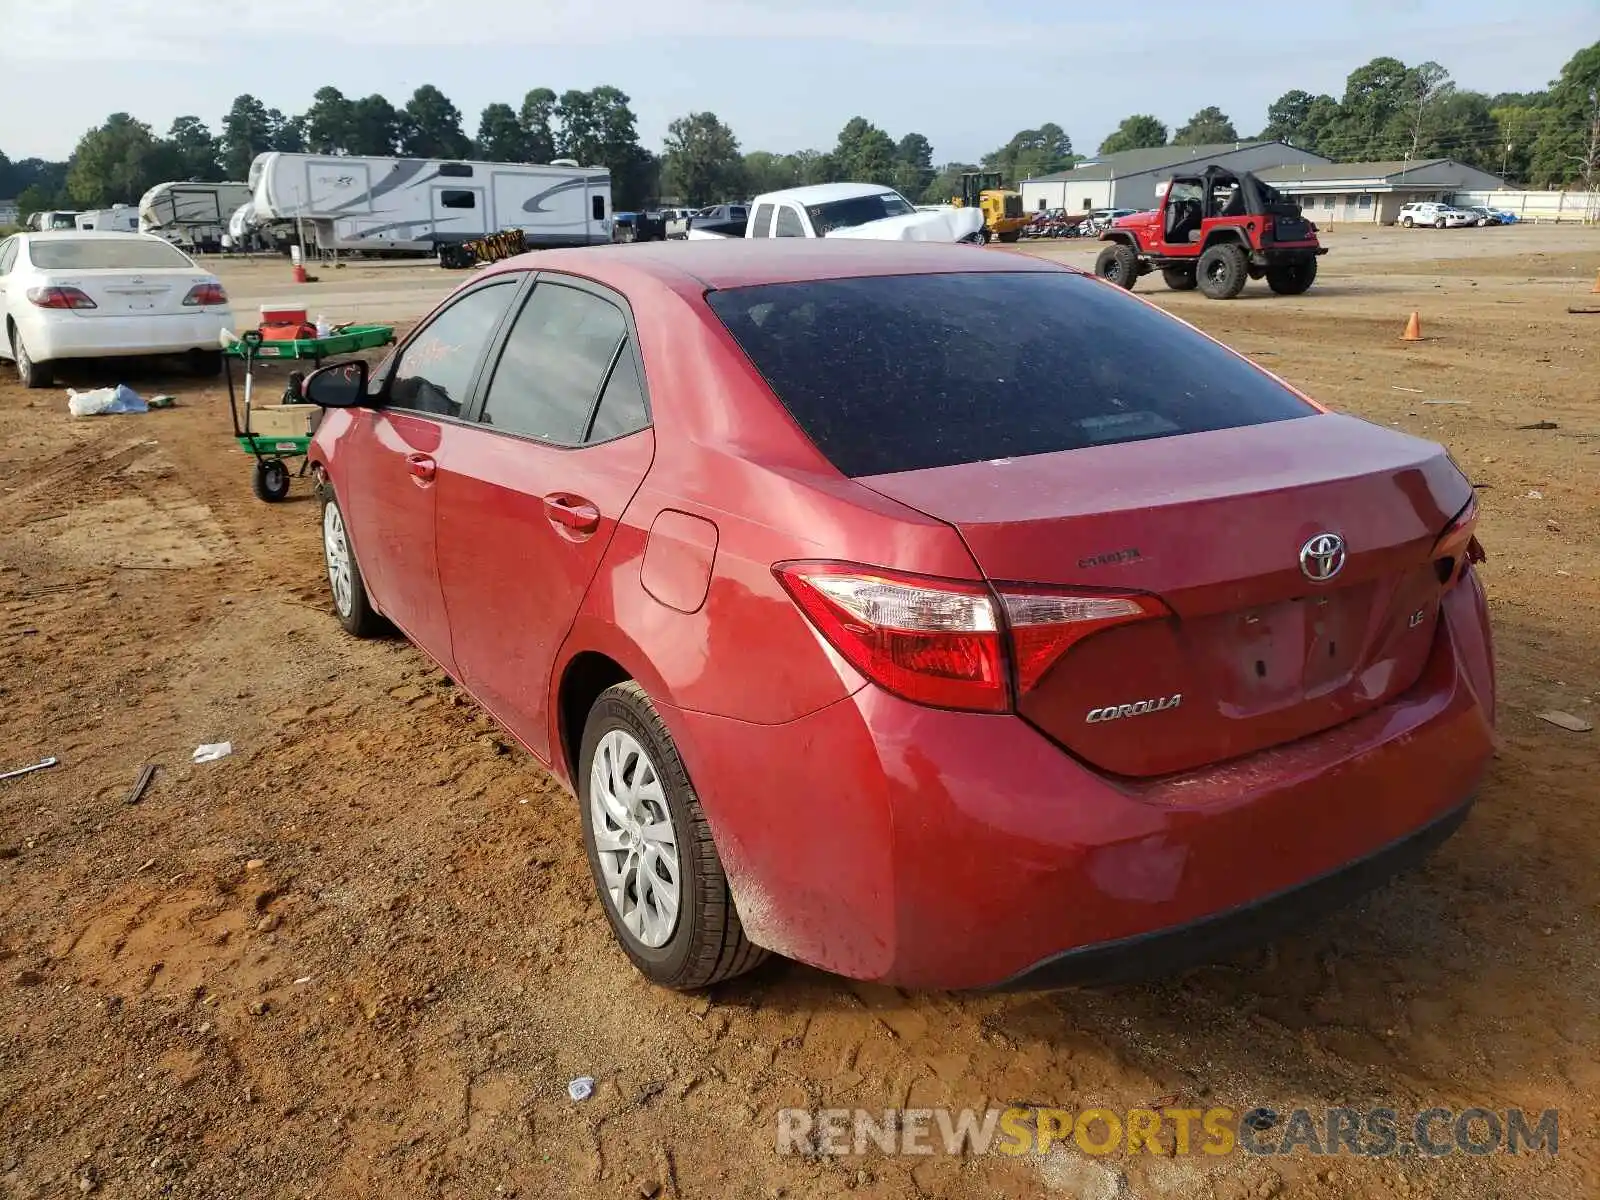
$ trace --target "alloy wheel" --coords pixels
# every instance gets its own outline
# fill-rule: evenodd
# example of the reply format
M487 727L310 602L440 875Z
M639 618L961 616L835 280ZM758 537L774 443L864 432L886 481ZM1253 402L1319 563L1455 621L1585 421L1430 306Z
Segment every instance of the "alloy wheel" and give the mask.
M654 949L664 946L672 937L678 923L682 899L677 835L658 769L641 743L626 730L612 729L603 736L593 755L589 791L590 817L605 893L620 922L641 945Z
M324 510L324 550L328 576L336 608L341 617L349 617L353 600L353 581L352 562L347 538L340 511L336 504L328 503Z

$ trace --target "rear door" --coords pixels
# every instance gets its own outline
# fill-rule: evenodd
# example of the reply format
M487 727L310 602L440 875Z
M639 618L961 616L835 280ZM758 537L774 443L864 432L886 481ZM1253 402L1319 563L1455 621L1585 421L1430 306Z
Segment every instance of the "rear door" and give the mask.
M469 431L463 413L485 356L527 277L525 273L497 275L452 298L402 344L379 381L380 407L350 410L350 425L338 439L332 458L334 482L361 571L379 609L415 642L448 669L452 666L450 637L436 559L437 498L466 452L463 444Z
M439 568L459 677L533 753L550 760L546 710L554 658L591 584L620 517L649 469L654 446L631 316L621 296L575 279L544 273L509 327L482 390L475 422L462 430L456 471L442 485L438 521Z

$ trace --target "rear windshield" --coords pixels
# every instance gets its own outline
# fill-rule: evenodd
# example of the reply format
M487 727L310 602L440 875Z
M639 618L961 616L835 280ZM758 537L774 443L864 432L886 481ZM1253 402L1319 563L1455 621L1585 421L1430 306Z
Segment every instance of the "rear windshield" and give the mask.
M192 261L180 251L166 242L158 239L138 240L96 236L77 239L57 239L31 242L28 252L30 260L37 268L65 270L194 268Z
M885 192L807 206L807 211L818 237L826 236L829 231L858 226L888 217L901 216L916 211L912 205L896 192Z
M711 292L706 299L808 437L844 475L858 477L1029 455L1256 424L1311 415L1315 410L1269 376L1164 313L1091 278L1062 271L877 277L757 286Z

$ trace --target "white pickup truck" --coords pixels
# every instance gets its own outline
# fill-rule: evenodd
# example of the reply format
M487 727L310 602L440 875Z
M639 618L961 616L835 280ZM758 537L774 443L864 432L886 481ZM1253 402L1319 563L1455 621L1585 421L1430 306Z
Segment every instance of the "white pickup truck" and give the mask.
M782 237L925 241L952 243L981 241L985 219L978 208L941 207L920 209L895 190L881 185L864 183L832 183L783 190L759 195L753 200L744 238ZM695 228L691 225L686 237L696 240L731 236Z

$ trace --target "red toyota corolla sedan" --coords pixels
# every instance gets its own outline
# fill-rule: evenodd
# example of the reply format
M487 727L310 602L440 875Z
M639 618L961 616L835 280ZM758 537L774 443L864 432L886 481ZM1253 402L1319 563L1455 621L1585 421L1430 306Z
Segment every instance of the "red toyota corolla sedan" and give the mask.
M849 976L924 988L1037 987L1138 977L1205 961L1357 895L1441 842L1461 823L1490 754L1495 686L1471 485L1439 446L1321 408L1257 366L1145 301L1079 272L1027 257L940 245L785 240L667 243L537 253L495 264L448 297L378 368L333 365L307 379L306 397L328 409L315 441L327 566L338 618L356 636L391 621L577 793L593 876L618 940L647 977L674 988L697 988L745 971L771 951Z

